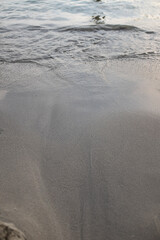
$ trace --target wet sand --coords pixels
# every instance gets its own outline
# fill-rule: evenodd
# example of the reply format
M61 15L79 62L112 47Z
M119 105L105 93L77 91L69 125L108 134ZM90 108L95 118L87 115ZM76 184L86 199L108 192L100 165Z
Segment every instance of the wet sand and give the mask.
M160 96L158 83L159 73L155 64L148 64L142 62L132 63L119 62L97 67L101 70L96 72L90 67L81 69L82 65L75 71L68 70L63 68L58 73L32 64L8 64L0 65L1 74L0 91L0 220L5 222L14 223L26 236L27 240L70 240L74 239L87 240L127 240L131 239L142 240L159 239L160 193L159 189L160 173Z

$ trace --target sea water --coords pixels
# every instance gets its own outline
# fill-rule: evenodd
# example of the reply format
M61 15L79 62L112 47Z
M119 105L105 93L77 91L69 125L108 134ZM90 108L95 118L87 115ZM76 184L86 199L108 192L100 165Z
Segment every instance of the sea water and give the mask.
M0 62L33 62L43 64L52 67L53 62L58 61L64 62L71 61L79 61L83 62L92 61L105 61L106 59L133 58L149 58L156 59L160 57L160 0L66 0L1 0L0 5Z

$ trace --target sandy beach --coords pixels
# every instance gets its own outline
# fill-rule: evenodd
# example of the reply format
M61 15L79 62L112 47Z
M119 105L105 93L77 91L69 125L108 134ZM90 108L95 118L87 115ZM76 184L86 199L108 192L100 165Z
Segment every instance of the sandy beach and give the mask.
M118 61L108 62L104 65L93 66L79 65L74 68L62 66L56 71L51 71L46 68L33 64L1 64L0 91L0 220L8 223L12 223L25 234L27 240L98 240L152 240L159 239L160 235L159 215L160 211L160 193L159 189L160 173L160 88L158 80L160 75L158 63L147 60Z

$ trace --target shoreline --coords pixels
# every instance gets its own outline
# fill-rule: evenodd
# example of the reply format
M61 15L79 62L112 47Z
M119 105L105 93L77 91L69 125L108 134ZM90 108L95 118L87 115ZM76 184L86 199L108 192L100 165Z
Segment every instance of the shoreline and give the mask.
M97 239L101 240L110 239L126 240L130 239L143 240L157 239L159 235L155 225L155 219L159 214L159 194L157 190L159 186L160 165L159 161L160 151L159 141L160 137L160 113L159 102L160 98L158 82L159 70L152 67L148 79L145 69L131 63L119 62L119 65L110 63L102 73L102 66L97 66L99 71L92 66L85 66L76 70L60 69L58 75L43 68L32 65L16 65L0 66L1 74L0 111L0 187L1 197L0 202L1 208L0 219L8 222L12 222L24 232L28 240L46 240Z

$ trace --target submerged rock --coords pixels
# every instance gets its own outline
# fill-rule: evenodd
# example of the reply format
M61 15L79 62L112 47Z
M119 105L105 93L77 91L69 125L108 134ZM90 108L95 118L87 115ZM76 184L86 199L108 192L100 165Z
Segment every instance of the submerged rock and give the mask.
M5 222L0 222L0 240L26 240L26 239L25 235L12 224L4 223Z

